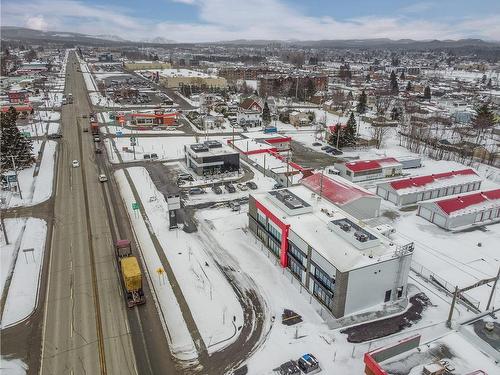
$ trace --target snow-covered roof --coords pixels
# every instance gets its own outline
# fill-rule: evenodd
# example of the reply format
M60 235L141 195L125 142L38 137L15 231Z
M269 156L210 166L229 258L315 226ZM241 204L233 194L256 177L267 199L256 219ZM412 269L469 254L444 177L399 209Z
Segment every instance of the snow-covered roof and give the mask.
M478 182L482 180L473 169L466 169L429 175L413 177L392 181L388 183L393 189L398 191L399 194L407 194L420 191L469 183L474 182Z
M254 198L280 220L289 225L291 230L340 271L345 272L392 258L397 246L390 246L388 239L375 232L344 211L325 199L319 200L311 195L311 190L301 185L286 188L313 208L309 212L295 215L290 215L277 205L269 193L262 193L252 194ZM362 250L335 232L331 229L331 222L346 218L360 226L371 235L377 239L375 246Z

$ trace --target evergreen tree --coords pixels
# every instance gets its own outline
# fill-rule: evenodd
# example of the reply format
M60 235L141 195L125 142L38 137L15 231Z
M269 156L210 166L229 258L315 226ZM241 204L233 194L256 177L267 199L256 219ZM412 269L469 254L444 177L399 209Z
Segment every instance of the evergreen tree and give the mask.
M367 106L367 96L364 90L363 90L358 99L358 103L356 109L358 113L362 114L366 112Z
M399 88L397 79L396 75L394 71L392 71L390 77L390 90L393 95L397 95L399 91Z
M492 88L492 82L491 77L488 81L487 86L487 88Z
M483 130L489 128L493 126L495 122L494 114L490 108L488 103L486 103L476 108L476 114L473 119L472 123L473 127L479 130Z
M407 93L408 92L412 91L413 87L412 86L411 81L408 81L406 88Z
M401 80L405 80L406 79L404 71L403 70L400 76L400 78Z
M481 82L483 84L485 84L487 80L487 78L486 74L483 74Z
M371 75L369 74L367 74L365 79L366 83L370 83L371 81Z
M391 119L395 121L399 120L401 112L399 108L395 107L393 107L391 111Z
M264 126L269 124L271 121L271 116L269 107L267 101L266 101L264 105L263 111L262 114L262 122L264 125Z
M342 143L342 147L351 147L355 145L356 143L357 124L353 112L351 112L350 116L347 122L346 127L342 134L343 135L341 138Z
M32 152L33 148L32 141L21 135L16 125L17 117L17 111L11 106L7 112L1 114L0 117L1 133L2 133L0 149L0 162L2 170L8 170L13 168L12 156L14 156L15 164L17 169L24 169L30 167L34 160Z
M430 86L426 86L424 90L424 99L426 99L430 100L431 98L431 91Z

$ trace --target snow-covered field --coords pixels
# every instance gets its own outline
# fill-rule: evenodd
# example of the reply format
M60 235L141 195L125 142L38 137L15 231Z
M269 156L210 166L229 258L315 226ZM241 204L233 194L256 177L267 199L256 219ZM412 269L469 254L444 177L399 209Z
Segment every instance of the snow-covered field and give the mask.
M109 134L116 135L116 132L120 132L124 135L128 135L129 136L133 134L159 134L163 135L170 134L184 134L183 130L178 130L175 128L171 128L164 130L159 130L154 129L148 130L137 130L123 127L114 125L109 125L106 127L101 127L100 129L101 133L105 134Z
M7 225L7 230L13 230L8 235L9 239L14 245L11 254L10 265L15 261L13 268L9 267L12 272L6 275L12 275L9 289L2 317L1 327L4 328L15 324L29 316L36 306L38 302L38 290L44 254L47 229L47 225L45 221L37 218L29 218L25 219L6 219Z
M180 159L184 157L184 145L190 144L203 141L203 137L186 136L182 137L172 136L174 137L164 137L160 138L148 137L136 137L136 144L135 148L136 160L143 160L143 154L157 153L159 160L167 160ZM131 146L129 137L115 138L114 141L119 152L121 158L123 162L127 162L134 161L133 147ZM105 144L112 163L119 163L115 150L111 145L112 140L105 138ZM215 136L209 138L213 140L218 140L224 143L231 137L225 137Z
M59 132L59 123L53 122L37 122L29 125L17 126L20 132L29 132L31 136L40 136Z
M0 358L0 372L5 375L25 375L27 371L28 367L27 366L22 360L16 359L10 359L2 355Z
M237 337L236 327L242 324L243 318L241 308L230 286L213 261L208 257L205 240L196 234L189 234L181 230L168 230L169 225L168 206L163 196L153 184L147 171L141 167L127 168L137 189L149 220L150 227L157 237L172 268L207 348L211 352L225 346Z
M0 191L0 197L5 199L4 207L8 208L20 206L29 206L38 204L50 198L52 194L52 189L54 173L54 167L55 155L57 143L53 141L46 141L39 170L38 175L34 176L36 167L35 164L28 168L18 172L19 183L21 187L22 199L19 194L8 191ZM42 141L33 141L33 152L36 156L41 147Z

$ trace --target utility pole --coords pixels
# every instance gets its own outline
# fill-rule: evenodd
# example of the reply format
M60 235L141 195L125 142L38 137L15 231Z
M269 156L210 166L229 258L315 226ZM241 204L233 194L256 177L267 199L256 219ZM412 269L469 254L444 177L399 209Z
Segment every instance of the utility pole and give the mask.
M15 174L16 176L16 182L20 196L20 199L23 199L22 194L22 193L18 177L18 174L17 169L15 163L15 159L13 155L9 156L11 157Z
M457 297L457 296L459 292L458 286L456 286L453 295L452 303L450 309L447 321L446 322L446 326L449 328L451 328L451 322L455 305Z
M489 310L492 299L498 282L498 280L500 277L500 268L499 266L498 272L493 285L488 301L487 305L486 310Z
M322 198L323 182L323 180L324 168L321 169L320 185L320 199Z

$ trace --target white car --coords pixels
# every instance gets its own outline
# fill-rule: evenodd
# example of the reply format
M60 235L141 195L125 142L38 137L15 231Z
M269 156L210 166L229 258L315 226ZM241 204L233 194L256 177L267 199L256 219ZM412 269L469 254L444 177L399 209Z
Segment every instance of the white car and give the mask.
M100 182L104 182L108 181L107 176L104 174L100 174L98 178Z
M249 188L245 185L240 183L237 184L238 189L240 189L242 191L247 191L248 189Z
M79 167L80 165L79 161L77 160L73 160L72 163L72 167L75 168Z

